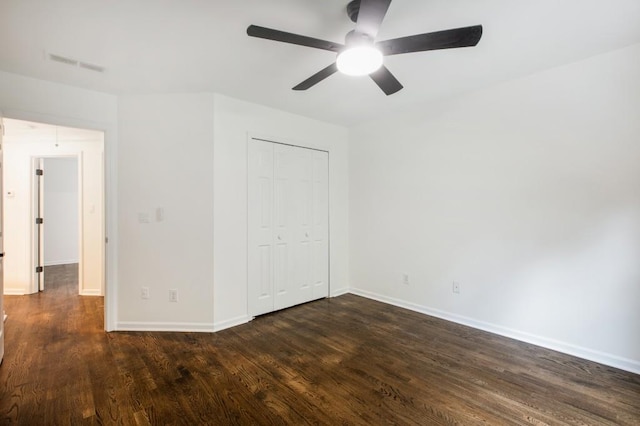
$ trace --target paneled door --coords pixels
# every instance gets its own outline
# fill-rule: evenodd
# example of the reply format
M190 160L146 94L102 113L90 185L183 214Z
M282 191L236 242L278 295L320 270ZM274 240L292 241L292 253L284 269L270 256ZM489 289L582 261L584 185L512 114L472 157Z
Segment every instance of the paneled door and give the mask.
M328 296L329 289L328 278L329 267L328 236L328 153L305 148L254 139L249 140L248 184L248 252L249 312L255 316Z
M248 235L248 280L250 284L249 291L249 310L254 316L273 311L274 303L274 208L274 145L250 139L248 149Z
M313 298L327 297L329 290L329 204L329 185L328 178L329 156L327 152L319 151L313 151L312 154L312 202L311 229L308 237L312 246L312 255L313 263L310 265L311 269L311 284L313 287Z
M293 209L295 205L296 194L295 192L296 148L288 145L262 142L273 146L274 199L273 207L274 227L274 238L273 242L274 252L274 262L273 266L275 293L274 304L271 308L271 311L285 308L297 304L299 298L292 286L294 259L296 248L294 244Z
M313 263L313 257L311 238L311 231L313 220L313 174L312 165L313 151L309 149L295 148L292 154L294 166L292 171L293 189L293 195L290 210L290 220L294 235L293 248L291 263L291 285L294 296L293 301L289 306L306 302L314 299L311 278L311 267Z

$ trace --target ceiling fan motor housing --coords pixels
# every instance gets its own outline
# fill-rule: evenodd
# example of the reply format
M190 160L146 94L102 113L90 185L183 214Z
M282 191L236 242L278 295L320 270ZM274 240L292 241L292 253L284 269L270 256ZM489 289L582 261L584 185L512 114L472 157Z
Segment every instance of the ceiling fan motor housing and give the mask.
M357 30L352 30L346 34L345 39L345 47L349 48L361 46L373 46L374 42L372 37L366 34L355 31Z

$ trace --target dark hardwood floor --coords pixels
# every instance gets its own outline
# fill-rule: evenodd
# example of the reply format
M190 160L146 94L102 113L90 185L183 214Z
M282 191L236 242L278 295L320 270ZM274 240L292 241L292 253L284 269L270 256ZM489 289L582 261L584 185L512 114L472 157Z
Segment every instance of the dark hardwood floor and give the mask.
M99 424L145 425L324 424L421 424L503 424L640 425L640 376L351 295L311 303L256 319L249 324L216 333L103 332L103 298L77 296L77 267L47 267L46 292L37 295L4 297L7 314L5 360L0 369L0 424L36 425Z

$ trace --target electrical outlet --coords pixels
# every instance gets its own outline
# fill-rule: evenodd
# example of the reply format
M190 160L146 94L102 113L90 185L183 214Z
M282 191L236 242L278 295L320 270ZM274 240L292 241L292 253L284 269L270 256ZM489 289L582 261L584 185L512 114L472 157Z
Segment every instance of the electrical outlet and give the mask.
M178 302L178 290L176 289L170 289L169 292L169 301L172 302Z
M452 289L453 293L459 294L460 292L460 283L456 281L453 281Z
M409 275L407 273L403 273L402 276L402 281L404 285L409 285Z
M150 298L150 294L149 287L142 287L141 290L141 298L144 299L148 299Z

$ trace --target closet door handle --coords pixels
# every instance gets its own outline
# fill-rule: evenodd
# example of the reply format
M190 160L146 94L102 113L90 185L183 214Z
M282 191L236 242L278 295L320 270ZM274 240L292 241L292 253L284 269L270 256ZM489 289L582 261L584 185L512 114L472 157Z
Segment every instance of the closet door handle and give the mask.
M5 253L3 252L1 253L0 254L0 258L4 257Z

